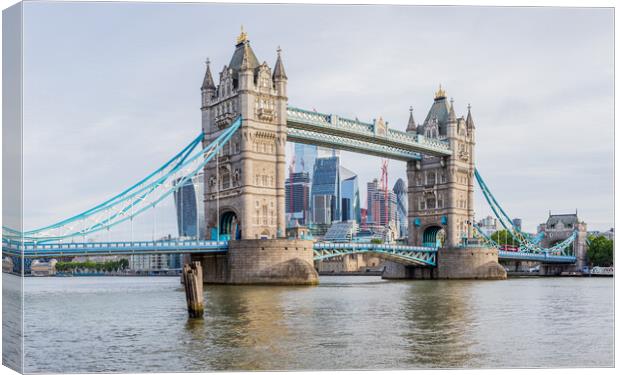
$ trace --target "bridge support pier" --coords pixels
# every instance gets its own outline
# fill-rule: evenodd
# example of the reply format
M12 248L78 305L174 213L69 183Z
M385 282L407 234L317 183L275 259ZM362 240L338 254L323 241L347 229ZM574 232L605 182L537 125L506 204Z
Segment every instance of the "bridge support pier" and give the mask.
M507 278L507 274L503 266L500 265L498 259L498 252L496 249L484 247L457 247L448 249L439 249L437 256L437 277L440 279L488 279L495 280Z
M506 279L507 275L506 270L498 263L498 250L484 247L468 247L462 248L458 247L448 249L444 248L440 249L437 254L437 266L432 269L424 267L407 266L387 261L382 278L389 279L482 279L497 280Z
M436 279L436 272L435 268L418 266L407 265L391 261L386 261L384 270L382 274L383 279Z
M319 283L319 277L313 262L313 242L308 240L264 239L246 240L230 241L227 254L215 255L192 255L192 260L197 260L201 262L204 271L203 282L208 283L233 284L263 284L286 285L314 285Z
M561 276L564 272L568 273L571 272L580 274L581 270L576 267L575 265L571 264L568 265L564 264L558 264L548 263L550 264L541 263L540 268L538 274L540 276Z

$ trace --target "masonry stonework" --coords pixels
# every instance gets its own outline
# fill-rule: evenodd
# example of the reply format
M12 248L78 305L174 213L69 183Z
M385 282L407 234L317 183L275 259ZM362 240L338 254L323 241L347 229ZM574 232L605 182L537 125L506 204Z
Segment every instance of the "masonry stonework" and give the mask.
M306 240L287 240L283 239L269 240L258 240L230 241L227 254L219 255L193 255L191 260L199 260L203 268L203 279L205 283L240 284L271 284L294 285L314 285L319 283L319 276L313 264L313 258L312 241Z
M451 248L457 246L463 238L472 236L471 226L474 213L473 192L475 133L475 127L469 106L467 117L456 117L453 100L448 104L445 91L440 87L436 93L433 104L424 122L417 126L411 112L406 131L417 136L445 141L449 143L452 155L445 157L422 155L421 160L412 160L407 163L408 193L409 244L414 245L438 246Z
M434 268L414 266L407 266L402 264L391 262L386 262L386 266L382 276L385 279L476 279L501 280L507 278L507 273L504 268L498 262L498 252L496 249L484 247L466 247L449 249L443 248L438 251L437 258L437 266Z
M287 98L286 88L287 80L279 50L273 72L266 62L260 63L252 49L246 35L243 31L238 38L233 55L228 65L224 66L219 76L219 85L215 85L208 61L202 88L202 126L204 134L204 145L209 145L240 115L242 119L241 127L219 154L205 166L204 174L205 184L205 214L208 237L239 239L273 239L285 236L285 198L284 194Z

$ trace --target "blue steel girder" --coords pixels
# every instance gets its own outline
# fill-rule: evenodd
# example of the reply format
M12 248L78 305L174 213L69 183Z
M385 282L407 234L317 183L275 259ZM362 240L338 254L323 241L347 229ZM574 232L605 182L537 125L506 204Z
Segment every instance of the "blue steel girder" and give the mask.
M405 161L421 159L421 154L396 148L355 139L307 130L290 128L289 126L288 131L287 140L292 142L315 145L348 151L367 154L380 157L384 157L392 159Z
M411 246L362 243L334 243L318 242L313 245L314 253L314 260L322 260L345 255L365 253L372 253L384 258L397 262L411 265L426 266L435 266L437 249L435 248Z
M181 254L200 253L226 253L229 244L225 241L195 240L173 240L171 241L128 241L106 242L66 243L28 244L18 244L14 242L3 242L2 253L6 255L18 256L22 255L27 258L42 258L72 256L90 256L123 255L168 254L183 253Z
M576 262L576 256L553 255L542 253L518 252L499 250L499 259L509 260L537 261L543 263L556 263L571 264Z
M421 135L414 135L387 127L383 130L377 130L374 124L344 118L334 115L305 110L293 107L287 107L287 125L290 134L290 129L304 130L316 133L333 135L348 140L358 140L380 146L384 146L409 152L435 156L448 156L452 154L448 142L434 139L427 138ZM343 144L339 142L333 146L339 146Z

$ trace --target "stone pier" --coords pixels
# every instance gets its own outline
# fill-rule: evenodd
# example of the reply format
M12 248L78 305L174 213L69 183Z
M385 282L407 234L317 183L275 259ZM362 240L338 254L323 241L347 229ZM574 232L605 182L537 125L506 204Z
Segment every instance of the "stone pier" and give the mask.
M203 283L240 284L308 285L314 285L319 283L319 276L313 264L313 258L312 241L306 240L266 239L257 239L255 240L246 240L230 241L227 254L213 255L192 255L192 260L199 260L203 268Z
M464 248L440 249L437 255L437 266L434 268L427 267L409 266L392 262L387 262L382 278L387 279L478 279L501 280L507 278L507 274L504 268L498 263L498 250L484 247L466 247Z

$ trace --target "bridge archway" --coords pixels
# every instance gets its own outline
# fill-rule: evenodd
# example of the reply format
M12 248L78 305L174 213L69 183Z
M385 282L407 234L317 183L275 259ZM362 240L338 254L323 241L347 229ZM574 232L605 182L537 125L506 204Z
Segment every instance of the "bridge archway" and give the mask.
M235 212L230 210L222 213L220 217L220 239L237 239L241 238L241 232L240 223Z
M445 229L437 225L433 225L426 228L423 233L422 240L422 246L433 247L443 247L445 242L446 234Z

